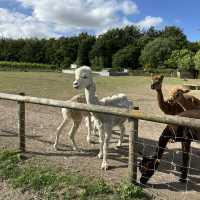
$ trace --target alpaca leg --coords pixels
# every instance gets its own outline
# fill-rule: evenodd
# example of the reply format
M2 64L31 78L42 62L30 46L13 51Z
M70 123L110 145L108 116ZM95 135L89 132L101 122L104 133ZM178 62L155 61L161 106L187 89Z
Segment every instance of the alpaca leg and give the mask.
M90 115L87 117L88 121L88 128L87 141L90 145L91 142L91 129L92 131L91 123L91 115Z
M163 158L162 157L168 142L169 142L170 139L174 139L175 136L173 131L171 131L171 129L169 125L163 130L163 131L160 137L158 142L158 146L156 152L157 152L156 155L157 153L156 157L159 159Z
M56 135L55 144L54 142L54 147L57 151L58 147L58 143L61 132L65 125L66 125L67 119L63 119L62 123L57 127Z
M78 148L75 142L75 139L74 138L77 131L79 127L81 121L77 120L78 121L73 121L73 124L71 129L69 133L69 136L72 143L73 149L74 150L78 150Z
M123 123L119 125L120 129L120 138L117 145L119 148L122 144L125 131L125 127Z
M101 167L101 169L107 170L108 168L107 160L107 156L109 144L110 137L112 132L112 128L108 127L110 128L106 128L105 133L105 135L103 147L103 161Z
M190 155L189 156L191 142L189 141L186 141L182 142L182 164L183 162L181 169L181 176L180 181L184 183L185 182L186 182L188 171L188 167Z
M99 144L100 146L99 145L100 149L98 156L101 160L103 157L103 147L105 134L103 128L104 127L99 127Z

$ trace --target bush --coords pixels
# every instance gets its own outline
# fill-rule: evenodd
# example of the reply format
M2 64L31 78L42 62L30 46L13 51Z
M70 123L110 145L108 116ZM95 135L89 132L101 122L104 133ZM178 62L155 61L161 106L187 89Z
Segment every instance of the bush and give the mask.
M200 50L199 50L194 57L195 68L198 70L200 70Z
M58 70L58 67L54 65L43 64L33 63L14 62L4 61L0 61L0 71L53 71Z

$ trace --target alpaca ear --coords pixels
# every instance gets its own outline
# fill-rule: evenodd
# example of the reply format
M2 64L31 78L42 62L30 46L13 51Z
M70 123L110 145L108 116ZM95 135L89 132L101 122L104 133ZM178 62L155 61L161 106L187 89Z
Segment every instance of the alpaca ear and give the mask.
M183 93L187 93L191 91L189 89L185 89L184 91L183 89Z
M160 80L163 81L164 77L164 75L161 75Z

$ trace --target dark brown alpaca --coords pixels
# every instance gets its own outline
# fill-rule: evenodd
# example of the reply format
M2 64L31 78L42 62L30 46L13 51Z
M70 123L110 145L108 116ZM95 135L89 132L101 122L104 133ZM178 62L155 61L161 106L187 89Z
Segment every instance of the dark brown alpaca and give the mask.
M158 168L159 164L168 142L173 139L175 142L181 142L182 144L182 149L183 153L182 158L183 163L181 169L181 176L180 181L185 183L187 176L188 171L189 155L191 142L196 141L200 141L200 129L193 128L189 127L173 125L167 125L160 137L159 140L157 149L154 155L150 157L146 157L144 156L142 161L140 162L139 167L140 171L142 175L140 179L141 184L146 184L147 182ZM196 109L194 110L189 110L185 111L180 114L177 115L179 116L200 119L200 110Z
M179 105L181 106L184 111L187 110L196 109L200 109L200 100L192 96L191 95L188 101L188 96L184 95L184 94L189 92L191 90L177 89L176 90L172 95L172 101L173 101Z
M178 92L178 89L175 90L172 95L172 98L168 99L169 100L164 100L163 94L162 91L162 84L164 77L164 76L160 75L162 76L158 75L160 76L153 76L152 80L151 89L156 90L157 94L157 98L160 109L166 114L172 115L176 115L188 109L184 109L183 106L185 105L182 105L182 106L175 101L174 100L177 93ZM185 99L185 101L189 106L191 103L192 107L191 109L200 103L197 103L200 101L200 100L199 100L193 96L189 95L184 95ZM182 93L186 93L183 89L182 92ZM179 89L180 92L182 90L180 89Z

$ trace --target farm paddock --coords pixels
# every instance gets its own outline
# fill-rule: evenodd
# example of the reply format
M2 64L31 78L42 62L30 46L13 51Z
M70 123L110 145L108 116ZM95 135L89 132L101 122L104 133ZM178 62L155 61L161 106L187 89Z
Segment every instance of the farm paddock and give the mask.
M115 148L118 137L118 130L115 130L111 141L109 156L109 162L113 167L106 172L100 170L101 160L97 159L98 146L97 142L98 138L94 136L93 139L97 143L89 146L86 141L87 131L83 123L81 126L76 137L77 144L85 151L82 153L72 151L66 132L71 127L66 127L61 135L60 144L61 151L56 151L52 148L55 137L55 132L56 128L62 119L60 109L34 105L26 105L26 122L27 148L30 159L43 158L48 159L58 166L79 171L84 175L100 176L111 182L117 182L126 177L128 161L127 157L128 153L127 139L126 135L124 145L120 148ZM192 155L190 169L190 180L187 186L178 182L179 174L179 167L181 160L180 144L177 143L173 144L169 144L158 172L154 175L150 181L151 192L158 193L157 199L179 199L181 198L200 199L200 169L199 167L200 145L196 143L192 143ZM0 72L0 92L13 93L25 92L27 95L57 99L68 99L78 92L72 89L73 76L56 73L24 73ZM97 94L101 97L110 95L121 92L125 93L137 104L143 112L148 113L162 114L157 104L156 97L156 93L150 89L150 78L146 77L112 77L108 78L96 77L97 87ZM17 108L16 103L7 101L0 100L0 139L0 149L18 149L17 124ZM146 154L152 154L155 149L156 143L165 125L141 121L139 123L139 149ZM169 90L175 85L179 85L186 82L176 79L166 79L163 84L166 95L169 94ZM200 98L198 91L193 91L192 94ZM129 128L125 134L128 135ZM198 84L198 80L193 81Z

